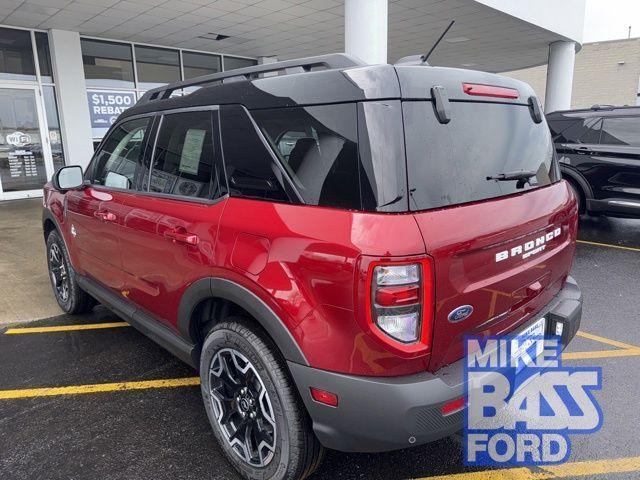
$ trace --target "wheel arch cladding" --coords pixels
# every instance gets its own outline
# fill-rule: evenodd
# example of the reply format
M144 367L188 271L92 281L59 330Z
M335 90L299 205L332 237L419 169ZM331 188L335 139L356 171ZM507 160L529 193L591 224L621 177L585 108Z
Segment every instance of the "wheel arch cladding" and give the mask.
M268 334L274 342L286 360L304 365L309 365L307 359L288 329L282 321L265 302L248 289L234 282L220 278L206 277L193 282L184 293L179 304L177 326L182 337L196 343L200 342L193 328L194 314L197 307L204 301L211 299L222 299L237 305L246 311Z
M561 164L561 172L563 176L566 179L574 182L581 190L586 199L590 199L594 197L590 186L588 182L581 173L574 169Z
M56 229L60 232L60 229L57 220L51 212L45 207L42 212L42 222L43 232L45 240L50 232Z
M55 224L50 218L46 218L43 222L43 232L45 241L48 236L50 232L57 229L56 225Z

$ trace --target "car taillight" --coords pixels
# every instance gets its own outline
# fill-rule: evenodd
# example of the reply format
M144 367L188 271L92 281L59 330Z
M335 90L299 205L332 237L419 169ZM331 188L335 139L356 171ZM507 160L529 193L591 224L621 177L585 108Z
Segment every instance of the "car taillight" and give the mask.
M518 90L512 88L489 85L465 83L463 83L463 90L465 94L475 96L482 96L498 98L513 99L519 98L519 94Z
M427 344L431 337L431 305L433 301L433 292L431 264L428 260L423 262L404 264L378 264L373 267L371 278L371 315L373 323L388 337L403 344L410 344L422 341Z

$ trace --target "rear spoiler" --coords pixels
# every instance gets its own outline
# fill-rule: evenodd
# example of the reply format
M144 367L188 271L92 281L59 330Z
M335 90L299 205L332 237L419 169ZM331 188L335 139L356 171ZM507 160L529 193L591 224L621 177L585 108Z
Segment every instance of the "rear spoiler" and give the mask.
M424 66L396 65L403 100L429 100L433 102L436 116L441 124L445 124L451 122L451 115L449 102L464 101L495 103L511 103L529 107L532 118L535 123L541 123L544 118L540 103L533 90L528 84L511 78L484 72L460 69Z

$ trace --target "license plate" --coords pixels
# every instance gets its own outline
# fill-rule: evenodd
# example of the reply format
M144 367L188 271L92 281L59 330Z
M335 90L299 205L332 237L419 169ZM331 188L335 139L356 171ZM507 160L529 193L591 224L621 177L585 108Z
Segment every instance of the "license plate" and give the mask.
M511 341L511 355L514 365L518 365L517 371L520 371L525 365L521 362L516 363L516 361L522 357L526 351L530 357L533 361L542 352L544 347L542 342L538 341L544 334L545 331L546 319L543 317L518 333Z

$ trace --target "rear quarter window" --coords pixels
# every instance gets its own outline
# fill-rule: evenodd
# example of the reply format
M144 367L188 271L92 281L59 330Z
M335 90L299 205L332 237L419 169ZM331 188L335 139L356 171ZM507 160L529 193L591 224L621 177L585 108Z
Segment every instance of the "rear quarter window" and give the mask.
M402 103L405 129L410 209L414 211L442 207L504 196L548 185L560 179L552 139L546 122L535 124L527 106L482 102L451 102L451 120L447 125L437 122L431 101L409 101ZM535 172L529 183L486 179L501 173L522 172Z
M640 147L640 117L608 117L603 120L602 133L600 143L610 145L623 145Z
M226 176L230 195L234 196L281 202L287 202L291 199L287 192L286 178L267 147L262 141L245 109L239 105L226 105L221 107L220 127Z
M358 186L358 158L356 104L335 105L255 110L251 112L254 119L273 149L306 204L352 209L360 208L360 194Z
M557 143L580 144L598 144L600 138L601 118L552 118L548 119L549 125L553 139Z
M400 101L373 101L367 102L258 110L253 110L251 114L306 204L356 210L393 212L407 210L405 153Z

